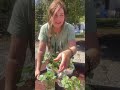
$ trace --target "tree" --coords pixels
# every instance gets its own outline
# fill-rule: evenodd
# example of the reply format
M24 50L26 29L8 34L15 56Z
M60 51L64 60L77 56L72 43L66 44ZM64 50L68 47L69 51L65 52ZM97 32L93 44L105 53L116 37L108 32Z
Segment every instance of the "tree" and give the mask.
M73 23L79 23L80 22L80 18L84 16L85 14L85 0L73 0L75 1L71 0L64 0L67 10L68 14L67 12L67 18L68 16L67 20L68 22Z
M71 23L79 23L80 22L80 18L84 16L85 14L85 0L63 0L65 3L67 10L67 21ZM36 5L35 15L36 13L35 17L36 15L36 21L37 19L39 24L40 23L41 24L46 22L47 20L47 10L50 4L53 0L41 0L39 4Z

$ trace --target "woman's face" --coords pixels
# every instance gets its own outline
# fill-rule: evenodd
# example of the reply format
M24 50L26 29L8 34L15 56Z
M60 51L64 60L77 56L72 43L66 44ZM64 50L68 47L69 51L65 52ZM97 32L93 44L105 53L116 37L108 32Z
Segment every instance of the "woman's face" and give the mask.
M54 13L52 22L55 29L56 28L58 28L56 29L61 28L62 24L63 25L65 17L64 12L64 10L60 7L56 8L56 9Z

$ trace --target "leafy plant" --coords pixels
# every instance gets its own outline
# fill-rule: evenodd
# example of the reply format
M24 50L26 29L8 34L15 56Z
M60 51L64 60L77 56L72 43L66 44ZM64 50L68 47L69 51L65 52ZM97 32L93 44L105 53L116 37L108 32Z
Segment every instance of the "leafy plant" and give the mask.
M39 80L45 83L45 85L47 89L47 90L53 87L54 87L55 81L57 81L59 86L61 86L67 90L80 90L80 81L77 77L73 76L70 78L66 75L69 75L67 74L69 70L72 70L70 69L74 70L74 66L72 62L72 59L71 61L67 69L66 69L62 72L61 73L57 73L58 69L59 69L60 61L59 62L55 62L54 59L55 58L57 57L57 54L54 54L49 53L45 54L43 62L44 64L47 60L49 63L47 66L48 69L46 73L42 75L40 75Z
M46 63L44 62L49 62L48 66L47 64L47 69L51 70L55 72L57 72L59 68L60 62L61 61L55 62L54 59L55 58L57 57L57 54L53 54L47 53L46 55L45 53L44 60L41 62Z
M67 76L63 77L63 79L61 81L62 87L63 87L67 90L80 90L80 81L77 77L73 76L70 78Z
M45 85L47 90L55 87L55 83L56 79L55 73L52 71L47 71L44 75L40 75L38 81L39 79L42 83L43 81Z
M56 74L59 68L59 64L60 66L61 61L59 61L55 62L54 59L55 58L57 57L57 54L51 54L49 53L45 54L43 62L44 64L46 61L50 63L47 65L47 70L51 70L55 72ZM70 61L70 65L69 63L68 68L63 71L65 73L68 75L68 74L72 74L72 73L75 68L72 62L72 58Z

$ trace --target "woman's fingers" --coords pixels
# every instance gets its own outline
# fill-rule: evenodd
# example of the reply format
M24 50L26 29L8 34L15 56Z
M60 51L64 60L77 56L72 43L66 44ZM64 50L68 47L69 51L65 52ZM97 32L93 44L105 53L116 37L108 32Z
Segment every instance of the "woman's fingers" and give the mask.
M37 80L39 79L39 74L36 76Z
M59 61L61 59L62 55L61 53L53 60L55 61Z
M64 65L60 65L59 68L58 72L62 72L65 68L65 66Z
M35 77L37 79L39 75L40 74L36 74Z
M35 72L35 78L38 79L39 79L40 72L41 71L37 70Z
M67 62L67 58L65 54L63 52L62 55L62 60L60 66L59 65L59 70L57 71L61 72L66 68L68 63Z

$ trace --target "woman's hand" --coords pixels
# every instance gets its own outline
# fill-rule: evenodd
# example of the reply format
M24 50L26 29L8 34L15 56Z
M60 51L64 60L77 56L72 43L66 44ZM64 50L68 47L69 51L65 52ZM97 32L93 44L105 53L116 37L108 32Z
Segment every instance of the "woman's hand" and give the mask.
M66 50L64 51L59 54L58 55L54 60L54 61L58 61L61 60L61 61L58 72L62 72L63 70L67 68L70 62L71 52L70 50Z
M36 79L38 79L40 74L40 70L36 69L35 71L35 75Z
M71 40L70 42L69 40L69 49L66 50L60 53L54 60L54 61L58 61L61 60L61 61L58 72L61 72L68 67L68 64L69 66L71 56L72 56L76 53L77 49L76 48L76 44L75 40Z
M37 80L40 74L41 67L43 58L46 48L46 43L43 41L39 41L39 46L37 54L36 61L35 60L36 64L35 67L36 65L35 74L35 78L36 76Z

